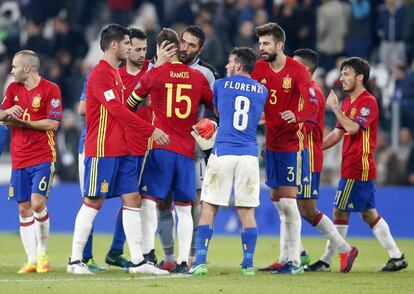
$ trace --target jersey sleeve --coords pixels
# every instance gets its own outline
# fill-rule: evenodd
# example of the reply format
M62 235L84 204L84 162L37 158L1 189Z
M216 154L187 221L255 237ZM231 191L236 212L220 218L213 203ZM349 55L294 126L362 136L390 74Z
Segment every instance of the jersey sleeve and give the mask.
M218 102L217 97L218 97L219 83L220 83L219 80L216 80L214 83L213 88L213 92L214 96L213 99L213 103L214 107L217 107Z
M87 74L85 78L81 94L79 98L80 102L81 101L86 99L86 87L88 79L91 73L93 68L87 73Z
M354 116L353 121L359 124L363 129L367 129L378 115L378 107L376 101L373 99L366 99L362 101L357 105L357 109L355 117Z
M297 81L300 94L304 100L304 104L302 110L297 113L297 117L300 122L307 122L314 126L317 122L317 117L319 106L318 99L317 101L315 90L312 85L310 77L306 70L304 66L300 65L298 68Z
M206 78L203 75L202 82L202 98L201 98L206 107L212 110L213 108L213 99L214 95L212 90Z
M344 114L346 110L346 106L345 106L347 101L345 99L341 106L341 110ZM340 122L337 120L335 127L336 128L344 130L344 129Z
M48 119L57 120L55 121L60 121L62 117L62 103L61 92L58 86L57 85L53 85L53 86L49 92L48 98L46 106L46 114Z
M113 81L113 77L106 73L101 73L97 75L95 81L93 85L93 94L99 101L102 104L107 108L110 114L114 116L119 124L124 127L134 131L138 131L140 135L151 136L155 128L150 124L139 118L131 112L120 102L121 100L118 93L115 88L115 84L109 81Z
M130 108L130 109L135 111L139 103L141 103L148 95L150 91L151 83L151 78L157 70L156 68L152 68L152 69L147 71L142 78L130 95L127 100L127 104Z
M5 95L5 96L1 104L0 109L4 109L3 110L10 108L14 105L13 96L13 84L10 84L7 89Z

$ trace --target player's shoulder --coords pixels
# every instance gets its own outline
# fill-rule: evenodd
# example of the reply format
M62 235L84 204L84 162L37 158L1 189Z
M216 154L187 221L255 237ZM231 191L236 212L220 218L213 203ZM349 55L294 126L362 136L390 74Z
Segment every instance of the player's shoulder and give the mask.
M368 104L375 105L376 108L377 106L377 100L371 93L366 90L358 97L358 103L363 106L364 104Z
M47 89L58 89L59 91L59 86L55 83L44 78L41 79L41 80L43 84L42 87L43 87Z
M255 70L260 69L264 69L269 67L268 64L267 60L266 62L263 58L259 59L258 59L255 64Z
M306 69L304 65L296 60L288 56L286 56L286 65L288 68L293 70L294 72L299 73L301 71L306 71Z
M199 65L200 66L205 68L212 73L215 79L219 79L220 77L218 72L215 67L210 64L200 59L198 63Z

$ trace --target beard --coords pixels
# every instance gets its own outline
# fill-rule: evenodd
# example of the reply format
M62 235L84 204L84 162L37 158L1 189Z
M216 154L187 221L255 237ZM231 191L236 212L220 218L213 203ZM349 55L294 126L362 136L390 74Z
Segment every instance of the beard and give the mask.
M267 54L267 57L264 57L264 60L268 62L272 62L276 60L277 56L277 54L276 53L272 54L265 52L261 52L262 58L264 54Z
M347 88L346 89L344 85L342 85L342 88L344 92L349 94L350 93L354 92L356 88L356 84L355 82L350 84L348 83Z
M139 68L143 66L145 59L136 59L138 60L129 59L130 62L135 66Z
M191 62L195 59L196 55L188 55L184 52L179 52L178 57L179 61L184 64L189 65L187 64L193 63Z

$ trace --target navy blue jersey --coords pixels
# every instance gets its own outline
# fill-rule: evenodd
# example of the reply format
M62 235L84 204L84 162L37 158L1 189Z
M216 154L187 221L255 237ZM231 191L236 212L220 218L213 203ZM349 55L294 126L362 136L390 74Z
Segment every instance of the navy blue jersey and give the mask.
M214 104L218 111L220 124L217 135L214 147L213 152L219 156L224 155L247 155L258 156L258 151L256 135L258 123L260 119L268 93L267 89L260 83L247 77L237 75L225 78L218 80L214 83Z

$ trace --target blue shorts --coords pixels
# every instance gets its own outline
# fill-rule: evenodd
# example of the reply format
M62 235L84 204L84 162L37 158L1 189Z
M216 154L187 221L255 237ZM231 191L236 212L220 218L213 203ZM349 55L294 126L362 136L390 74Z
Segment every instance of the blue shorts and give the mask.
M99 158L95 157L86 157L84 161L85 169L84 181L85 185L83 193L84 197L97 197L110 198L117 197L124 194L138 192L138 160L132 156L128 155L127 156L115 157L103 157Z
M304 170L302 163L303 152L274 152L266 148L265 162L266 166L266 185L273 189L277 189L281 186L299 186L303 184L305 185L309 183L310 174L303 174Z
M154 149L149 152L146 161L141 180L140 189L140 193L162 199L166 199L170 190L172 193L174 201L185 202L194 201L196 196L195 165L193 159L171 151L163 149Z
M302 185L298 187L298 192L297 199L318 199L319 197L320 177L320 173L313 172L311 177L310 180L310 184L306 185Z
M46 162L33 166L21 169L12 169L11 179L9 189L9 199L13 199L18 202L22 202L31 201L31 195L35 193L47 197L51 187L53 180L54 171L55 171L54 163Z
M375 208L375 188L374 181L360 181L349 179L340 178L342 179L339 181L338 188L336 194L334 203L334 207L340 210L351 212L361 212L370 209Z

